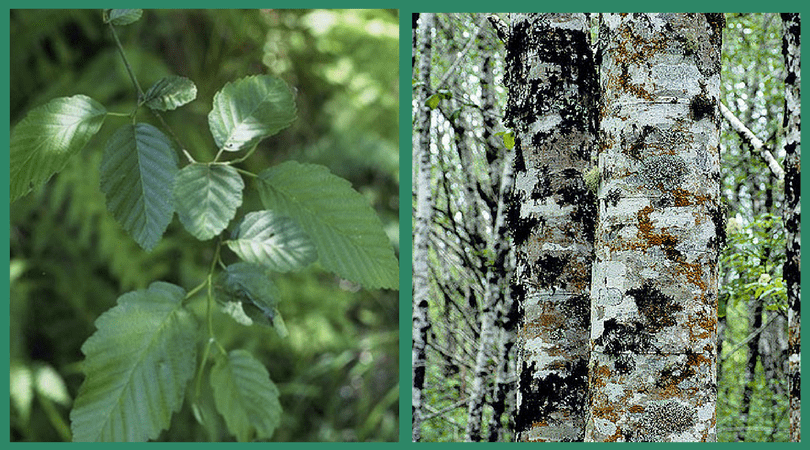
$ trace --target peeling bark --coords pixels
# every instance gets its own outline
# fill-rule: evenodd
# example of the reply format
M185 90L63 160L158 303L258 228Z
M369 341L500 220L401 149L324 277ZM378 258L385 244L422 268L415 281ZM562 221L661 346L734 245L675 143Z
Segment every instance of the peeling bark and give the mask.
M518 390L515 421L516 439L523 441L581 441L584 435L587 383L589 296L596 197L587 187L583 175L588 168L595 145L598 86L585 14L518 14L513 16L507 42L506 81L509 93L505 120L514 130L516 140L515 185L509 217L516 253L515 297L519 300L518 354L517 358Z
M429 295L428 272L429 274L428 245L433 210L431 194L430 177L431 170L430 137L431 111L424 105L429 93L430 83L431 39L430 35L433 29L434 14L420 14L417 36L417 44L419 52L418 79L420 84L415 88L416 110L415 139L414 150L417 160L417 174L415 178L416 198L416 207L413 237L413 297L412 330L413 336L412 353L412 439L415 443L421 439L421 427L423 411L423 401L422 394L425 378L427 337L430 326L428 314Z
M801 108L800 89L800 17L798 13L782 14L783 28L783 53L786 65L784 127L786 131L785 142L785 209L784 216L787 246L783 275L786 282L788 301L788 328L789 332L788 345L788 372L790 403L790 441L799 442L801 437L800 396L801 373L800 296L800 164L800 112Z
M724 234L723 217L719 205L719 122L720 54L723 17L717 14L604 14L600 27L602 105L600 113L601 146L598 160L601 182L598 194L599 210L591 293L591 353L589 365L590 403L585 440L593 441L716 441L716 343L718 283L717 260Z

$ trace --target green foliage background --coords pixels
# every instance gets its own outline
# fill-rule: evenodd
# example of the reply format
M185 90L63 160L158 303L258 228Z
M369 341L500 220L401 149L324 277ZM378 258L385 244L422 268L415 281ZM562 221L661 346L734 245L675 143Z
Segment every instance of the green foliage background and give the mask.
M289 129L263 142L243 166L254 173L285 160L322 164L351 183L374 206L398 252L398 12L389 10L147 10L141 20L119 30L123 45L143 87L171 74L189 77L198 87L198 99L179 110L162 114L196 160L212 160L216 150L206 121L214 93L230 80L265 72L282 78L297 90L298 120ZM12 389L11 439L31 441L69 440L69 403L82 383L80 346L95 329L93 322L122 294L161 279L190 289L204 279L214 250L209 243L196 241L175 219L153 252L143 252L106 211L97 170L106 139L125 119L110 117L114 125L104 127L83 151L43 187L13 202L10 212L11 348L12 373L48 374L33 378L50 381L33 390L33 397L15 397ZM291 335L282 340L272 331L243 327L224 315L217 315L215 324L226 348L244 348L261 360L280 390L283 413L274 441L392 441L398 437L398 294L394 291L367 291L317 268L275 278L282 299L278 306ZM129 79L98 10L12 10L10 14L10 114L12 127L31 109L54 97L87 94L113 111L128 112L135 100ZM159 440L178 441L231 439L224 427L209 435L196 422L187 404ZM254 190L247 190L242 210L262 209ZM190 305L202 314L205 305L201 297Z

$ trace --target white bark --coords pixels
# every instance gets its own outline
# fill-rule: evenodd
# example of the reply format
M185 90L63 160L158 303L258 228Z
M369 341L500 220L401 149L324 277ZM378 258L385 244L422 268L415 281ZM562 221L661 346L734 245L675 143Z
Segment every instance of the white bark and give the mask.
M431 223L433 211L432 204L430 178L431 171L430 134L431 111L425 105L430 86L431 36L433 29L434 14L422 13L420 17L417 32L417 45L420 54L418 69L419 86L415 88L414 96L416 100L415 106L416 124L414 131L416 142L414 147L417 163L417 173L415 178L416 198L416 207L413 237L413 296L412 331L413 335L412 352L412 439L415 443L421 439L421 427L423 411L423 392L425 376L427 336L430 326L428 314L429 298L428 267L428 249Z
M716 441L716 342L718 279L717 258L724 223L719 206L719 99L722 16L706 14L604 14L599 31L603 55L600 75L602 90L599 209L591 292L590 408L585 440L594 441Z
M741 138L751 146L754 151L758 152L763 160L768 166L772 173L780 180L784 180L784 171L770 151L760 139L747 127L721 102L719 108L724 117L732 128L738 133Z

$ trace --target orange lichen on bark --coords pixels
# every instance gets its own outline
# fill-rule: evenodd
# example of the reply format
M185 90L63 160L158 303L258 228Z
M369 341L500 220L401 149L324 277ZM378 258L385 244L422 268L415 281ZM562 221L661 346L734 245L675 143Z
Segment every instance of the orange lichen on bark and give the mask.
M677 188L669 192L674 196L674 206L689 206L695 204L704 204L712 199L712 197L708 195L702 195L690 192L681 188Z
M681 261L680 266L679 272L686 277L687 281L692 283L699 287L702 292L705 292L707 290L707 286L703 278L703 264L695 263L688 263Z

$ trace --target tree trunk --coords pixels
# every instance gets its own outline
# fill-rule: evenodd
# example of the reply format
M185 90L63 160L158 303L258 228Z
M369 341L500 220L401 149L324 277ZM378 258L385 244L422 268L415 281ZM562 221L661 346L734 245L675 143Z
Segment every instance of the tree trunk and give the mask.
M516 439L523 441L581 441L584 434L587 388L589 296L595 214L595 195L586 188L584 177L595 146L598 87L594 63L588 41L587 21L585 14L518 14L513 16L507 44L506 67L506 84L509 91L505 121L516 133L515 184L509 217L516 253L515 297L519 302L518 354L517 358L518 390L515 423Z
M717 262L724 231L723 214L719 206L719 106L721 33L724 23L722 14L607 14L602 17L599 36L603 57L599 75L602 87L599 210L593 271L591 304L590 408L585 439L591 441L716 441L716 342L718 279Z
M801 351L800 320L800 162L800 111L801 107L800 92L800 17L798 13L782 14L783 26L783 53L786 65L784 127L786 131L785 148L785 225L787 237L786 260L783 271L783 275L786 282L788 299L789 359L788 373L790 400L790 441L799 442L801 435L800 398Z
M416 207L413 237L413 308L412 319L413 323L412 366L412 438L414 442L421 440L421 426L423 411L423 401L422 394L425 378L427 337L430 326L428 314L429 299L428 266L428 247L432 214L432 204L430 178L431 168L430 146L431 110L425 106L430 87L431 36L434 18L433 14L421 14L417 34L417 45L419 53L418 82L414 95L416 99L416 123L414 133L417 141L413 147L417 160L417 174L415 178L416 196Z

